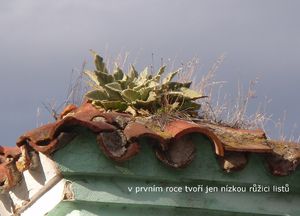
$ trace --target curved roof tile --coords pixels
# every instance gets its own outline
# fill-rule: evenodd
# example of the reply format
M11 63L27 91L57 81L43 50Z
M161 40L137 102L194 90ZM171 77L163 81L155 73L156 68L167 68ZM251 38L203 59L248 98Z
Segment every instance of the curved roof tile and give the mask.
M157 126L154 121L142 121L128 114L113 112L107 112L97 109L88 102L79 107L72 105L67 106L56 122L48 124L30 131L22 135L17 141L17 147L4 147L0 146L0 189L4 190L8 190L18 183L20 179L20 173L27 169L34 166L36 152L40 152L48 155L59 149L65 142L69 142L74 136L74 128L78 126L86 128L95 133L99 147L106 156L113 160L120 162L126 161L138 154L140 150L140 138L144 137L150 140L158 159L166 165L176 168L183 168L189 165L195 157L197 144L190 135L196 133L204 135L212 142L214 151L220 162L220 164L224 170L229 171L242 169L247 163L247 156L244 154L248 152L261 153L266 153L268 157L268 161L271 172L275 175L287 175L292 171L296 169L300 162L300 145L295 143L272 141L267 139L263 130L244 130L236 129L204 122L194 122L175 119L168 121L163 129Z

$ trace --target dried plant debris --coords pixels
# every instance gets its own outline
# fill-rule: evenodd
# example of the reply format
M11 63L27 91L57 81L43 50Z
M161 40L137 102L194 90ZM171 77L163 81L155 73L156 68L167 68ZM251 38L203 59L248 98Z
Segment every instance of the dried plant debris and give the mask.
M296 170L296 169L300 163L300 146L298 143L292 142L279 141L269 140L268 142L270 146L271 146L273 150L273 154L269 156L268 157L267 159L268 165L271 171L274 175L283 176L288 175L292 172Z

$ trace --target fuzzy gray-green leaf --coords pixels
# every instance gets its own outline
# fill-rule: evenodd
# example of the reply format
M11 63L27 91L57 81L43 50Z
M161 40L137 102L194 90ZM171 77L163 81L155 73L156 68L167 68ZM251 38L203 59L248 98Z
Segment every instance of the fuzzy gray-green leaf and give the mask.
M137 79L135 80L136 86L140 86L144 85L147 81L148 79L149 81L148 71L148 67L146 67L139 75Z
M163 83L162 88L168 90L176 91L181 90L179 89L183 87L187 88L191 88L190 87L192 83L192 82L181 83L179 82L169 82L164 84Z
M130 69L128 73L128 79L130 82L134 80L134 79L138 77L138 73L133 65L132 66L131 64Z
M102 106L107 110L113 110L122 111L126 110L126 109L128 106L126 102L117 101L103 100L105 101L101 101Z
M91 100L106 100L108 99L108 95L106 91L105 90L97 89L98 90L93 90L88 92L88 93L85 94L85 97Z
M199 93L199 92L193 90L185 87L181 87L180 90L183 94L184 97L189 99L193 100L206 97L208 96L203 96L205 95Z
M98 81L101 87L102 86L106 84L110 83L114 81L114 77L110 74L105 73L100 71L95 71L96 76Z
M105 73L108 73L108 71L103 60L103 58L94 51L92 50L90 50L94 58L94 63L97 70L98 71Z
M120 100L122 101L121 93L122 89L120 84L116 82L112 82L114 83L110 83L103 86L108 93L110 98L110 100Z
M122 91L122 89L121 85L117 82L111 82L113 83L106 84L105 87L113 91L120 92Z
M172 72L167 75L168 76L164 78L162 82L162 84L165 84L171 81L174 77L176 75L181 71L179 70Z
M124 75L123 71L118 67L117 66L113 74L115 80L118 81L123 79Z
M184 103L179 106L179 110L184 111L196 111L200 109L201 105L195 102L191 101L184 101Z
M158 71L157 75L161 76L165 71L166 67L166 65L165 65L161 67L160 68Z
M150 90L147 100L136 100L134 104L134 107L137 108L144 108L148 109L152 107L149 107L157 103L157 96L155 92L151 91Z
M157 95L154 91L150 91L147 99L146 102L151 102L156 101L157 97Z
M96 76L95 72L87 70L85 71L84 72L93 83L94 81L94 84L99 85L100 85L99 80L98 82L97 75Z
M183 87L178 91L173 91L167 92L168 97L175 99L174 98L182 99L195 100L197 99L207 97L195 91L188 88Z
M122 92L121 94L124 99L125 100L130 103L137 100L141 99L141 97L139 93L138 92L131 89L127 89L123 91Z
M143 100L147 100L149 96L149 92L153 90L155 88L151 87L144 87L146 88L141 88L138 92L140 95L140 99Z

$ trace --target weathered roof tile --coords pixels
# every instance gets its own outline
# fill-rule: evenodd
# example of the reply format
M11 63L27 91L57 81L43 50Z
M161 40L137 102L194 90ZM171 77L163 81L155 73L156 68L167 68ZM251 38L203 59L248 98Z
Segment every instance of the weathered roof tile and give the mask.
M170 119L161 129L156 122L149 119L144 120L132 116L128 114L113 112L107 112L98 109L89 103L85 103L81 106L69 105L65 109L60 115L57 121L32 130L22 135L17 141L17 147L4 147L0 146L0 189L7 191L20 181L21 172L34 166L36 152L40 152L48 155L59 149L63 144L69 142L74 136L74 128L78 126L86 128L95 133L98 144L103 153L111 159L120 162L126 161L138 154L140 150L140 139L143 137L150 141L147 143L152 145L158 159L167 165L176 168L183 168L190 164L195 157L197 144L190 135L196 133L204 135L211 141L213 148L222 168L227 172L242 169L247 163L247 157L246 153L250 152L255 153L266 153L270 170L275 175L287 175L298 167L300 160L300 145L297 143L281 142L268 140L263 130L243 130L231 128L220 125L216 125L204 122L194 122L175 119Z

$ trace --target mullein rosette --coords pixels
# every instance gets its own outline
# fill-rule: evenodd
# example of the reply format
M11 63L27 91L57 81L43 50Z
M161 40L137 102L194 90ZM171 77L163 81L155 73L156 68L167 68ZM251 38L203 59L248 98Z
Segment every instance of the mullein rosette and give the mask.
M162 79L162 76L165 72L166 66L162 66L155 75L150 75L147 67L141 72L139 74L133 65L131 65L129 70L126 74L117 64L112 73L108 70L102 57L93 51L92 52L94 58L95 70L93 71L86 70L85 73L93 83L93 89L86 93L85 97L94 105L105 110L111 110L131 113L135 115L143 113L154 114L163 110L168 111L178 111L195 112L199 110L200 106L195 100L205 97L201 94L191 89L190 88L192 82L176 82L171 80L180 72L180 69L177 70L168 74Z

